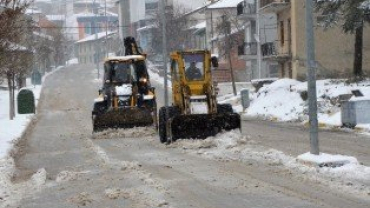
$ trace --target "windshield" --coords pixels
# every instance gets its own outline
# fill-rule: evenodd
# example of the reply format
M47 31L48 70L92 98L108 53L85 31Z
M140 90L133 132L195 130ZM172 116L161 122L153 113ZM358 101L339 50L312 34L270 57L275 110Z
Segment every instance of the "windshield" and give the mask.
M106 79L108 79L114 82L119 82L128 83L132 81L136 80L136 76L135 71L131 63L129 62L111 62L110 64L106 64Z
M203 80L204 78L204 54L186 54L182 57L184 57L185 71L186 79L191 81L196 80Z

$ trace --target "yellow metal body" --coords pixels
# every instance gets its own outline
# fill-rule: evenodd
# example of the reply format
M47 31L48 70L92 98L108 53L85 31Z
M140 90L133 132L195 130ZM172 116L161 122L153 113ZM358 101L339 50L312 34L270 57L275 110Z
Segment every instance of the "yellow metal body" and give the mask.
M207 101L208 105L208 113L217 113L217 107L216 94L213 88L211 69L211 52L204 50L192 50L190 51L178 51L171 53L171 67L172 87L173 105L179 107L181 114L190 114L189 104L191 96L206 96ZM203 75L202 79L194 80L188 80L186 74L185 57L190 57L194 55L200 57L200 56L204 57L202 67Z

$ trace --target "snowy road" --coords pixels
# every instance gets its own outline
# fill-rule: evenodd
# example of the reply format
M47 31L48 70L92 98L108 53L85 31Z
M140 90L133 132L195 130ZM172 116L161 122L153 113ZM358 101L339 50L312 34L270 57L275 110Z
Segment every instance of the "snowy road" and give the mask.
M310 150L309 135L308 128L298 124L280 123L276 122L256 120L251 118L245 118L242 127L243 133L252 137L260 144L264 146L274 148L296 157L297 156ZM359 162L363 163L366 166L370 166L370 153L369 149L370 145L370 136L358 134L352 132L348 133L343 131L335 130L320 130L319 135L319 143L320 151L325 153L347 155L353 156L357 158Z
M200 147L190 147L195 143L183 141L167 146L160 144L155 131L151 128L139 128L97 135L92 139L91 132L91 102L97 93L99 83L95 79L96 75L87 65L78 65L65 68L52 75L45 84L36 121L28 133L26 138L20 145L20 150L16 156L17 173L14 179L15 185L8 189L8 193L0 199L3 207L36 207L40 208L61 207L127 207L142 208L146 207L191 208L234 208L243 207L284 208L288 207L361 208L369 207L370 203L369 195L356 193L330 187L320 180L302 176L276 163L248 159L243 161L210 157L209 151L213 149L213 144L207 146L207 140ZM241 145L254 141L258 143L260 135L264 135L266 131L264 123L255 123L251 140L239 140ZM266 146L273 145L269 144L266 139ZM158 94L163 93L158 88Z

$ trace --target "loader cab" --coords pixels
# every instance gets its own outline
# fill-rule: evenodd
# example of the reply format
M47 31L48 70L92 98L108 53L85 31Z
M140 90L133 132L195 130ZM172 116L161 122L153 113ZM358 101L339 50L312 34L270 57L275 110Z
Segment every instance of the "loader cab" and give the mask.
M130 83L134 80L136 80L136 74L134 69L131 63L126 61L109 61L104 64L104 85L120 85Z
M185 77L187 81L201 81L205 79L205 75L204 60L205 59L204 54L184 54L183 57L183 61L185 69Z
M103 85L108 85L137 84L143 84L147 85L149 77L147 71L145 60L145 57L141 56L125 56L121 57L117 57L109 58L105 61L104 68L104 81ZM145 83L141 83L144 79Z

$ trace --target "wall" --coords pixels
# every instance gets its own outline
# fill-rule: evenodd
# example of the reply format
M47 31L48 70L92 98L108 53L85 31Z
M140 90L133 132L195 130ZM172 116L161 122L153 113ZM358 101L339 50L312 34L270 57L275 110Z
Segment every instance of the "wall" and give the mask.
M342 30L340 26L325 30L321 27L315 27L315 48L316 56L319 66L317 73L319 77L330 77L334 78L341 77L347 77L352 74L354 55L354 34L345 34ZM299 0L295 1L291 1L292 9L292 20L297 19L293 24L295 29L293 35L295 40L296 40L294 45L296 50L292 58L294 65L294 78L304 79L306 76L306 72L305 35L305 22L304 15L305 9L303 0ZM369 75L370 71L370 27L365 27L364 32L363 68Z

